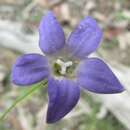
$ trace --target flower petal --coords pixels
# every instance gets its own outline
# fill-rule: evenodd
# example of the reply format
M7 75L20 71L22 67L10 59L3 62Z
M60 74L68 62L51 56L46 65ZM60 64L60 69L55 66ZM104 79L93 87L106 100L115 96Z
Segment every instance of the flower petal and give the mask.
M88 55L96 50L101 40L102 36L102 32L100 28L97 24L95 20L91 17L87 16L89 17L84 18L77 27L71 34L69 38L68 37L68 41L67 44L69 49L72 54L72 56L74 56L80 58L84 58Z
M49 73L49 68L47 60L44 56L37 54L26 54L22 56L17 59L15 64L14 65L12 69L11 79L13 83L19 85L24 86L33 84L45 79L46 78L48 77Z
M106 64L101 60L97 58L90 58L85 60L79 65L79 69L77 73L77 79L79 84L84 88L90 91L97 93L110 94L115 93L119 93L123 91L124 91L124 89L122 85L120 83L116 77Z
M40 37L39 44L42 51L46 54L52 54L57 52L58 50L59 52L59 49L63 48L63 47L65 43L65 38L64 33L61 26L56 19L53 13L52 12L48 12L48 14L43 17L40 23L39 28L39 33Z
M55 80L51 78L50 78L48 82L48 87L49 103L47 115L47 123L53 123L61 119L62 118L68 113L72 110L77 103L79 99L80 94L80 90L76 83L75 83L72 81L65 79L58 81L60 80Z

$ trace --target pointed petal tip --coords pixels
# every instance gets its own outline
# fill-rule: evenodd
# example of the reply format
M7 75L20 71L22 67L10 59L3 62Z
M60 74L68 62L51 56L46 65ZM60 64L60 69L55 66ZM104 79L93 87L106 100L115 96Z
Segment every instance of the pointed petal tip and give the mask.
M125 89L121 84L119 88L118 86L118 90L114 92L117 93L121 93L127 90Z
M87 25L94 27L97 27L97 22L94 18L90 16L86 16L81 22L80 25L86 26Z
M40 30L40 27L42 24L44 20L49 19L51 20L52 18L52 20L57 18L55 16L55 15L52 11L48 11L44 16L42 16L39 27Z
M55 123L59 121L58 119L50 119L49 116L47 116L46 123L51 124Z
M48 11L46 14L46 15L50 15L55 16L53 11L49 10Z

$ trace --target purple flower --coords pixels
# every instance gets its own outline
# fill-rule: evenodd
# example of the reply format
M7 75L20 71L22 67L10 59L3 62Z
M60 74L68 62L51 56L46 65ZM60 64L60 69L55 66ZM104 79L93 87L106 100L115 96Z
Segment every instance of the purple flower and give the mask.
M35 83L39 82L45 79L48 79L48 90L49 102L47 114L47 123L53 123L59 120L72 110L77 103L79 99L80 95L80 87L95 93L107 94L118 93L125 91L123 87L110 69L101 59L97 58L89 58L88 55L95 51L99 45L102 38L102 32L100 28L92 17L85 17L74 30L69 37L67 41L65 41L65 37L62 28L56 19L52 12L48 12L48 14L43 17L40 24L39 28L39 32L40 36L39 45L41 49L46 56L38 54L26 54L18 58L13 66L11 78L13 83L19 85L24 86L31 85Z

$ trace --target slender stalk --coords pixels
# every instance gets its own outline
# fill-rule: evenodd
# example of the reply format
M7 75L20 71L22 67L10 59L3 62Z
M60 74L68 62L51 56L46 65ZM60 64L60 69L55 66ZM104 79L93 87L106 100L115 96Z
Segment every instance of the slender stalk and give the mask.
M4 120L4 119L6 116L16 105L29 96L34 92L42 87L46 86L47 84L47 80L46 80L42 82L38 85L36 85L32 87L26 92L25 93L24 95L17 97L13 104L3 112L3 113L0 117L0 121Z

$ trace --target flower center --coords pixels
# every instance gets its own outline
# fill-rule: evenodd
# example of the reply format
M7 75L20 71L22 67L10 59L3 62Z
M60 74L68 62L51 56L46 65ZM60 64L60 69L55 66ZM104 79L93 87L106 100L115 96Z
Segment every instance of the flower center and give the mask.
M74 73L76 66L76 64L74 62L70 61L64 62L63 60L59 59L57 59L53 66L54 75L58 76L62 76L70 78L74 78Z

